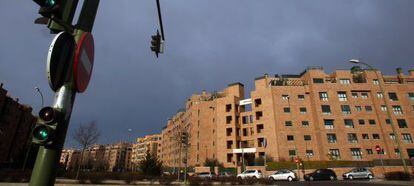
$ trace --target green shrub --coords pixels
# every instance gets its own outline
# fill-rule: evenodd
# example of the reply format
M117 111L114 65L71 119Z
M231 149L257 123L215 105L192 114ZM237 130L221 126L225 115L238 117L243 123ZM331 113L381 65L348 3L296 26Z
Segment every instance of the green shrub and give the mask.
M384 174L386 180L404 180L408 181L411 180L411 175L407 173L399 171L394 171L396 172L388 172Z

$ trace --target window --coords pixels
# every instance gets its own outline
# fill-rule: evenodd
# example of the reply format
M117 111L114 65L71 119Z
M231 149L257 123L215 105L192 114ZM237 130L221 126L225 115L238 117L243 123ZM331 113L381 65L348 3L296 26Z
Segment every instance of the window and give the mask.
M351 93L353 98L358 98L358 94L359 93L353 92Z
M381 92L377 92L377 98L383 98L383 93Z
M227 149L231 149L233 144L233 141L227 141Z
M289 155L290 157L295 156L296 156L296 150L289 150Z
M294 136L292 135L287 135L287 141L293 141L294 140Z
M306 150L306 156L309 157L313 157L314 155L313 150Z
M324 101L328 101L328 93L326 92L319 92L319 94L320 100Z
M327 137L328 144L329 143L336 143L337 141L336 134L329 134L328 132Z
M303 95L298 95L298 100L304 100L305 98L305 96Z
M400 153L399 149L394 149L395 156L396 155L400 155Z
M360 106L355 106L355 108L357 112L361 112L362 111L362 107Z
M389 133L389 136L391 140L396 141L396 137L394 133Z
M308 127L309 126L309 122L307 121L303 121L301 122L303 127Z
M255 101L255 107L259 107L262 103L261 99L259 98L257 99L255 99L254 103Z
M361 94L361 98L363 99L367 99L368 97L368 93L364 92L362 93Z
M365 106L365 110L368 112L372 112L372 107L370 106Z
M304 140L306 141L310 141L311 140L311 136L309 135L304 135Z
M249 119L249 117L247 116L242 116L242 124L247 124Z
M290 113L290 107L284 107L283 111L284 109L284 113Z
M398 101L398 98L396 93L392 92L390 92L389 94L388 92L389 98L391 101Z
M262 133L264 129L264 125L262 124L258 124L256 128L257 128L257 133Z
M411 92L409 93L408 94L409 99L413 101L414 99L414 93Z
M371 125L375 125L376 123L376 121L374 120L369 120L369 124Z
M351 110L349 105L341 105L341 109L343 114L351 114Z
M387 110L387 109L386 105L381 105L381 111L386 112Z
M323 78L313 78L313 83L324 83L324 82Z
M325 129L333 129L334 127L334 120L329 119L325 119L324 121Z
M226 116L226 124L230 124L232 120L232 116Z
M344 121L345 127L350 128L354 128L353 120L351 119L344 119Z
M340 84L350 84L350 79L340 79Z
M402 134L403 140L405 143L413 143L413 141L411 135L407 133L404 133Z
M288 100L289 99L289 95L282 95L282 100Z
M362 158L362 154L359 148L351 148L350 151L351 149L351 154L353 159L356 160L361 160Z
M361 119L359 120L358 121L360 125L365 125L365 120Z
M403 113L402 108L398 105L394 106L392 106L394 114L397 115L402 115Z
M373 139L380 139L380 135L378 134L372 134Z
M263 112L259 111L257 111L256 114L256 120L260 120L262 118L263 114Z
M350 143L358 143L357 135L354 133L348 133L347 136L349 144Z
M292 126L292 121L285 121L285 126Z
M321 106L322 110L322 113L326 115L327 115L331 114L331 110L329 105L323 105Z
M226 131L226 136L231 136L232 134L232 128L227 128Z
M407 124L405 119L397 119L397 121L399 128L408 128Z
M379 84L379 80L377 79L373 79L373 83L374 85L378 85Z
M391 124L391 120L389 119L385 119L386 124Z
M332 159L337 159L335 160L341 159L340 153L339 149L329 149L329 154Z
M305 114L307 111L306 107L300 107L300 112L301 114Z
M346 92L338 92L338 95L339 101L347 101L347 97Z
M366 140L369 139L369 135L365 133L363 134L362 135L362 139Z
M230 112L231 111L231 107L232 105L231 104L227 104L226 107L226 112Z
M373 150L371 149L366 149L368 155L369 153L369 155L373 154Z

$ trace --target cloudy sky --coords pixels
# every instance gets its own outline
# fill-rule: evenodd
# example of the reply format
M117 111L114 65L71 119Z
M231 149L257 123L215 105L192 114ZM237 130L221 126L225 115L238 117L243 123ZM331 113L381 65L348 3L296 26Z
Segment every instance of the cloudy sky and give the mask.
M102 132L101 143L110 143L122 140L129 140L146 134L159 132L169 118L180 108L184 106L184 102L191 94L200 92L204 89L208 91L221 90L228 84L239 81L245 84L248 89L252 89L253 79L264 74L292 74L299 73L309 66L323 66L328 73L336 69L349 69L350 65L345 62L352 58L360 58L389 74L395 74L395 68L400 67L406 71L414 66L414 23L414 0L255 0L208 0L201 1L191 0L161 0L161 4L167 46L164 53L157 59L149 49L150 35L154 34L158 26L155 0L102 0L98 12L93 32L95 40L95 63L92 80L86 92L77 96L70 125L69 134L80 124L96 120ZM0 80L13 97L19 97L21 103L32 105L36 113L40 109L41 99L33 88L39 86L45 95L45 102L49 105L53 103L53 92L49 87L45 74L47 50L53 37L45 26L33 24L33 20L38 17L36 4L29 0L0 0L0 9L1 24L0 31ZM68 134L66 146L77 145Z

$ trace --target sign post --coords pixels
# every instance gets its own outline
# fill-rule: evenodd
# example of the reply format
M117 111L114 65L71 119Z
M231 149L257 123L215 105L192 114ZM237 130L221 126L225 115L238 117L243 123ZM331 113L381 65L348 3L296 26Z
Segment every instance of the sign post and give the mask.
M382 153L384 152L382 148L378 145L376 145L375 149L379 156L379 157L383 171L383 174L385 174L385 169L382 157Z
M85 53L81 51L92 49L91 46L85 46L94 42L92 38L92 42L85 36L85 32L91 32L100 0L88 0L83 3L82 10L79 17L74 39L78 46L79 53L78 64L82 64L75 66L82 70L81 66L87 71L88 79L83 76L76 78L80 84L75 81L74 72L75 71L74 66L75 56L73 51L71 52L63 53L68 49L62 49L60 56L57 55L57 48L53 47L54 52L51 54L50 61L48 66L51 67L49 75L49 83L55 92L55 97L53 105L53 108L61 110L64 116L62 120L57 125L59 126L56 133L55 143L51 146L40 146L37 156L35 165L31 176L29 186L50 186L54 185L61 152L64 144L72 110L75 98L77 92L84 92L89 82L93 63L93 50ZM56 60L52 60L54 54L59 61L63 61L63 64L57 64ZM85 67L87 60L84 60L86 56L91 64L90 68ZM61 42L66 46L71 46L66 42ZM56 73L52 72L52 68L58 71ZM77 75L85 75L85 73L77 73ZM60 36L57 40L61 40ZM56 45L58 43L51 43Z

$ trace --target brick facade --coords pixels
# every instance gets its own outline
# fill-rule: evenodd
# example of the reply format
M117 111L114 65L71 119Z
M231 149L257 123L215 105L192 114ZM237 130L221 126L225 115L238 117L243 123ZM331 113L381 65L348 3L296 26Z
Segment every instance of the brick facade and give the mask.
M250 92L250 97L244 97L244 85L240 83L231 84L221 92L208 93L204 91L200 94L192 95L186 102L186 107L171 118L161 133L161 140L160 157L167 166L173 167L182 166L184 148L176 136L181 131L187 131L190 135L188 152L189 156L188 160L189 165L196 166L202 165L207 158L216 159L223 163L225 167L234 167L241 164L243 155L245 163L252 164L255 159L266 156L275 160L287 160L297 156L302 159L317 160L328 160L332 159L349 160L368 160L377 159L379 155L375 150L376 144L385 150L382 158L395 159L399 157L390 122L386 121L387 117L387 109L391 111L391 117L401 143L402 155L406 158L414 158L414 71L410 71L408 76L399 71L397 75L391 76L383 75L380 71L364 70L338 70L329 74L325 73L323 68L307 68L303 73L295 75L277 75L273 76L265 75L254 80L255 89ZM381 94L380 85L385 88L385 92Z

